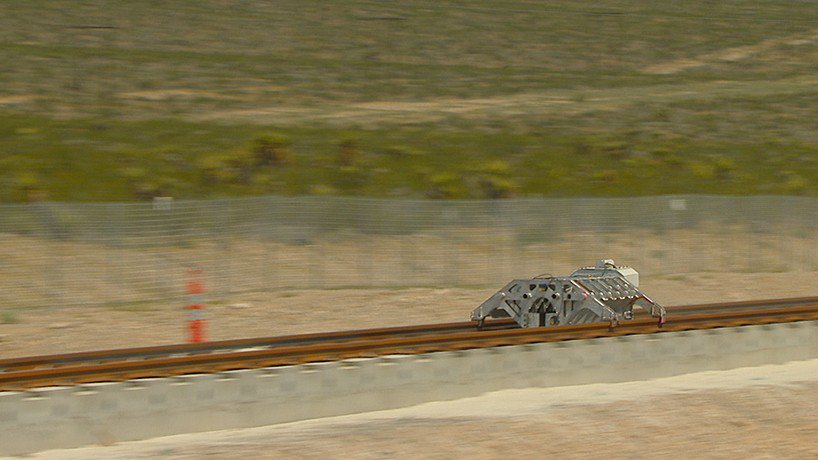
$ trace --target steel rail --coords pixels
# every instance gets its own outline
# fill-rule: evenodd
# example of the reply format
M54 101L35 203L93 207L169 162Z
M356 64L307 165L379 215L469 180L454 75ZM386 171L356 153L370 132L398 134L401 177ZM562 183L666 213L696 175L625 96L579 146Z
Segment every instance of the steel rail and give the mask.
M101 361L122 361L132 359L144 359L165 356L222 353L241 349L265 347L274 347L305 344L378 339L400 335L404 336L423 335L471 330L477 328L473 322L455 322L424 325L365 329L243 339L238 339L198 343L191 343L94 351L0 359L0 372L45 367L50 367L70 365ZM487 322L484 329L490 330L517 327L516 323L508 319Z
M230 340L189 344L180 344L47 355L0 359L0 373L13 371L131 360L141 360L163 357L176 357L205 354L227 353L244 349L265 348L322 343L375 340L401 336L412 336L473 331L476 327L474 322L462 322L355 330ZM758 309L766 309L784 306L790 307L818 305L818 297L805 297L801 298L777 299L668 307L668 316L673 317L727 311ZM518 327L514 321L509 319L487 321L483 327L483 331L514 329ZM639 319L647 317L646 313L639 311L634 319Z
M41 386L72 385L80 383L129 380L139 378L175 376L196 373L209 373L229 370L270 367L395 354L415 354L439 351L447 351L606 337L611 337L763 324L818 320L818 305L773 310L751 310L684 316L669 319L660 327L655 320L634 320L612 327L607 324L587 324L575 326L462 332L389 338L380 340L281 346L276 348L209 355L198 355L51 368L15 371L0 373L0 389L22 389Z
M764 301L745 301L726 303L713 303L684 306L670 306L665 308L668 316L678 317L703 314L707 314L723 312L761 310L767 310L776 308L801 307L805 307L818 305L818 297L807 297L803 298L783 299L775 299ZM650 317L649 313L643 310L634 310L634 318L640 318Z

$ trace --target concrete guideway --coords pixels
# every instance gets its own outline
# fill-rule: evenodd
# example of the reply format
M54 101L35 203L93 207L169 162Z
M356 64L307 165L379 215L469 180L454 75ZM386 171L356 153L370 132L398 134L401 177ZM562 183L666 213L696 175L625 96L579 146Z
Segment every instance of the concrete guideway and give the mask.
M502 389L557 386L642 380L708 370L717 370L818 358L818 320L650 334L407 355L390 355L322 363L85 385L0 393L0 455L13 455L52 449L140 439L184 433L257 426L410 406L425 402L459 399Z
M181 459L213 457L239 460L249 458L336 458L342 450L346 459L371 459L375 451L382 458L467 458L475 460L503 457L574 458L596 459L602 450L610 460L645 458L645 440L630 434L647 432L656 442L648 443L652 457L708 458L714 456L741 458L765 455L780 458L814 458L818 447L806 433L818 426L818 400L812 396L818 388L818 359L779 364L700 372L643 381L500 390L456 400L425 403L409 407L257 427L183 434L101 446L51 450L33 454L31 458L63 460L156 458ZM514 439L502 435L485 437L486 426L502 426ZM560 439L557 443L542 443L542 439ZM680 426L685 434L679 437Z

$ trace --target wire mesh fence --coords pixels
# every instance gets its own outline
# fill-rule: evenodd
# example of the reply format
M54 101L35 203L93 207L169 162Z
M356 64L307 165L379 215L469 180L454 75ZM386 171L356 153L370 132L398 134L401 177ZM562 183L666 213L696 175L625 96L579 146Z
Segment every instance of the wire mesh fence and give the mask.
M525 199L481 201L424 201L326 197L263 197L208 201L157 201L153 203L121 204L42 203L0 206L0 308L45 306L104 305L166 301L183 297L186 274L192 269L202 269L212 298L228 301L242 292L287 289L315 290L318 297L329 288L358 287L467 286L500 285L514 277L529 277L548 272L561 275L605 257L636 267L646 277L699 272L773 272L818 270L818 199L799 197L666 196L630 198Z

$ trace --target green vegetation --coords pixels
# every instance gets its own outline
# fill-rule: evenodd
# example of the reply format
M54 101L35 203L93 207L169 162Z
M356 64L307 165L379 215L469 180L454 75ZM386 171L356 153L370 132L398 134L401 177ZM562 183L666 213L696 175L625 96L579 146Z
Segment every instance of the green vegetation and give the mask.
M10 311L5 311L0 314L0 324L16 324L20 322L18 315L14 312Z
M310 5L297 0L270 2L83 2L10 0L0 6L0 162L0 201L17 202L33 199L100 201L142 200L158 195L192 198L263 194L329 194L440 198L499 198L530 195L561 196L639 195L668 193L795 194L818 196L818 76L818 11L812 3L780 0L670 3L635 0L582 3L559 1L436 2L420 0L391 3L357 0Z

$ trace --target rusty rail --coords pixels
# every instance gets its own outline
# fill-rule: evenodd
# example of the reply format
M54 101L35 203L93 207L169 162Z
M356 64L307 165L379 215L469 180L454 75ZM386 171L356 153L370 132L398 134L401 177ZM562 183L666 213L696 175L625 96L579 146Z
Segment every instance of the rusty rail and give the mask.
M153 357L227 352L240 349L353 340L370 340L396 336L424 335L441 333L470 331L475 327L473 322L457 322L426 325L380 328L346 331L340 331L219 341L203 343L170 345L94 351L4 359L0 359L0 372L21 369L28 369L38 367L50 367L101 361L111 361L133 359L140 360ZM730 311L738 309L764 309L781 306L801 306L818 305L818 296L805 298L775 299L760 301L747 301L727 303L716 303L685 306L669 307L670 314L674 316L697 314L705 312ZM513 321L505 319L487 322L483 330L509 329L518 327Z
M373 340L401 335L406 336L450 333L476 329L473 322L456 322L414 326L377 328L347 331L339 331L281 336L229 340L199 343L191 343L157 346L117 349L0 359L0 372L4 372L42 367L54 367L106 361L143 360L148 358L163 357L178 355L196 355L222 353L249 348L268 348L293 345L304 345L314 343L322 343ZM515 322L508 320L498 320L487 323L486 329L491 330L518 327Z
M376 340L399 336L414 336L474 331L475 322L439 323L438 324L342 331L230 340L188 344L181 344L94 351L0 359L0 373L12 371L130 360L143 360L151 358L170 357L223 353L252 348L269 348L285 346L354 341ZM767 309L784 306L789 307L818 305L818 297L797 298L703 304L684 306L668 307L669 316L676 317L698 314L755 309ZM487 331L518 328L517 324L509 319L487 321L482 330ZM636 319L645 318L647 314L637 313Z
M0 372L0 389L15 389L105 381L119 381L137 378L159 377L240 369L268 367L392 354L412 354L571 340L762 324L818 320L818 298L804 299L779 299L763 302L723 304L677 308L679 312L687 309L685 314L671 315L661 329L653 319L636 319L612 328L607 324L593 324L527 329L498 327L494 330L476 331L473 323L452 323L404 328L391 328L221 342L223 351L228 343L246 348L251 344L276 342L268 348L214 353L219 344L204 344L123 350L74 354L81 364L44 367L7 366L5 372ZM185 356L169 356L168 349L195 351ZM46 363L48 357L28 358L30 363ZM137 361L138 350L149 351ZM795 305L790 308L770 309L783 305ZM3 360L24 363L27 357L15 360ZM118 357L128 355L124 360Z

